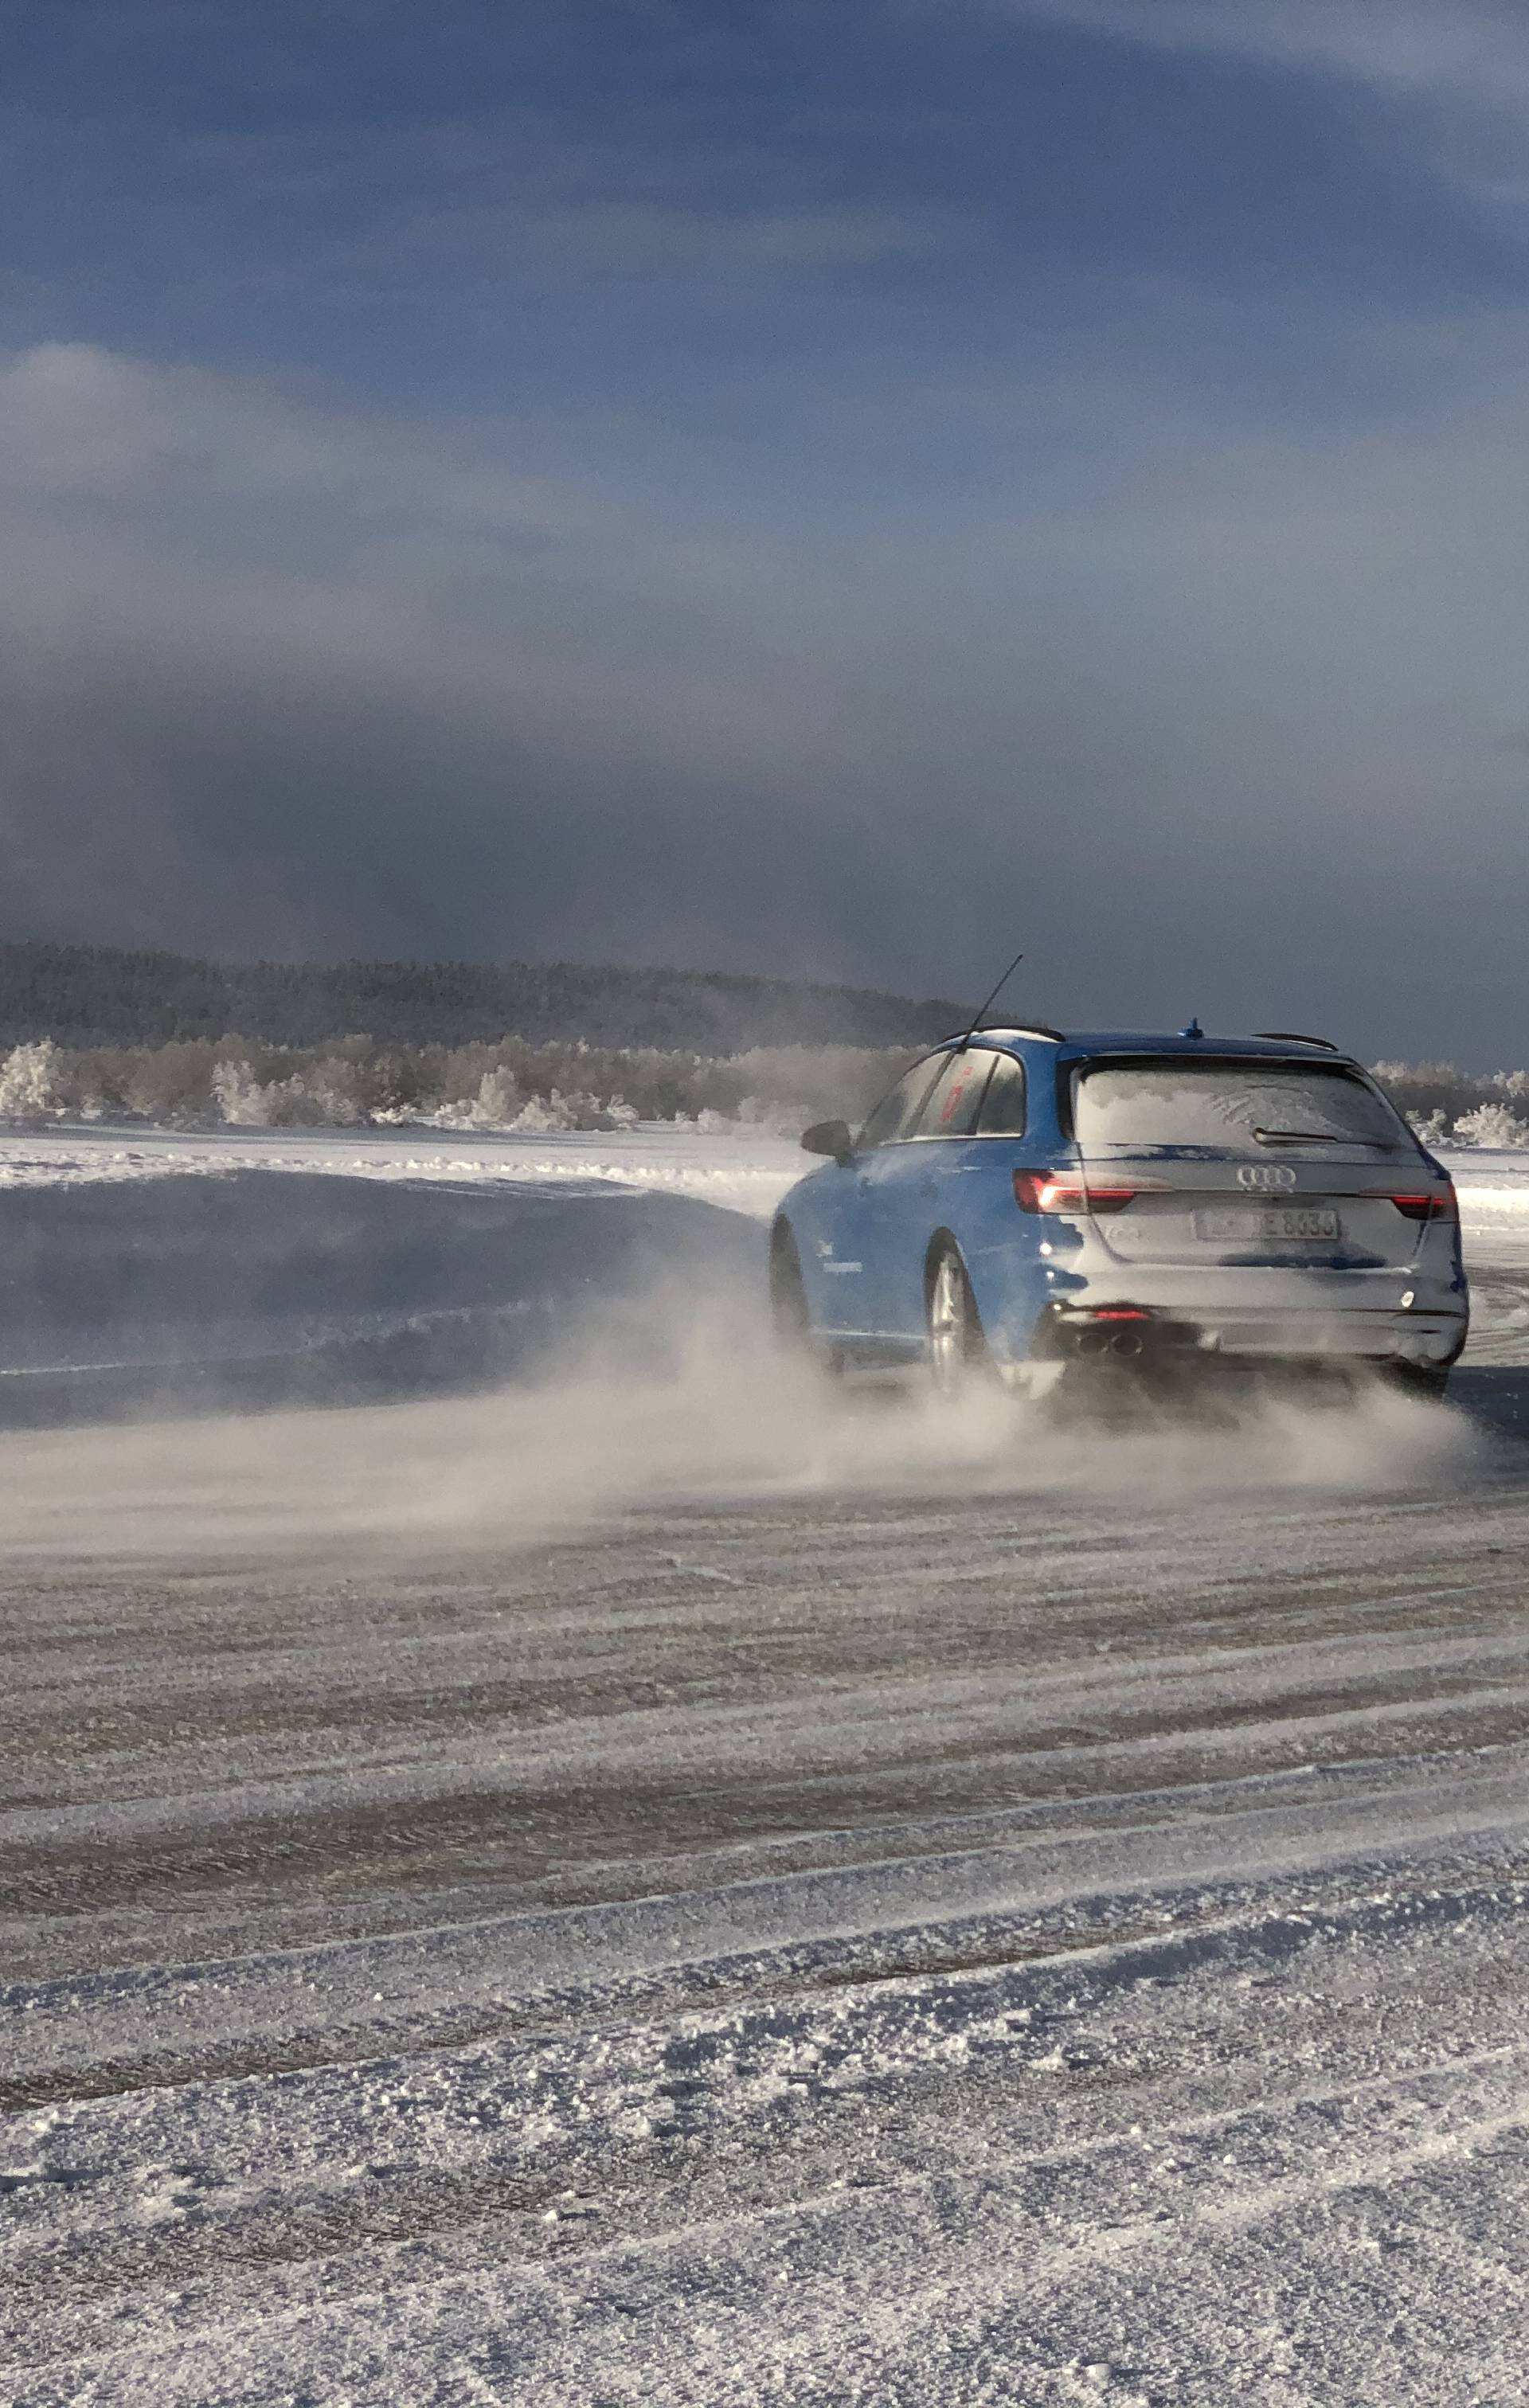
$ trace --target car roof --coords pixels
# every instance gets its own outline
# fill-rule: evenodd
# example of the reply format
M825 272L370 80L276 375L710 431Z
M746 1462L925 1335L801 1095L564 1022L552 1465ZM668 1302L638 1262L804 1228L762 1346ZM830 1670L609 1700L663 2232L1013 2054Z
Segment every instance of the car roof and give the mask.
M1057 1058L1078 1059L1094 1055L1143 1054L1160 1058L1165 1056L1279 1059L1352 1066L1352 1059L1322 1039L1280 1036L1187 1036L1180 1032L1062 1030L1033 1025L1008 1024L972 1031L972 1041L1011 1052L1039 1043L1056 1047ZM957 1032L941 1042L944 1049L961 1044L965 1032Z

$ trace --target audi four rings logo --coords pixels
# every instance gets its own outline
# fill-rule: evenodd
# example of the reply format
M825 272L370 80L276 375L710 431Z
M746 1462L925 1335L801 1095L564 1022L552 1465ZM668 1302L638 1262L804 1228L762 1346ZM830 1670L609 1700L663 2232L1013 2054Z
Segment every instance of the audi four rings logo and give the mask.
M1239 1168L1236 1174L1238 1183L1243 1187L1267 1193L1287 1191L1294 1188L1297 1182L1296 1170L1287 1166L1257 1166Z

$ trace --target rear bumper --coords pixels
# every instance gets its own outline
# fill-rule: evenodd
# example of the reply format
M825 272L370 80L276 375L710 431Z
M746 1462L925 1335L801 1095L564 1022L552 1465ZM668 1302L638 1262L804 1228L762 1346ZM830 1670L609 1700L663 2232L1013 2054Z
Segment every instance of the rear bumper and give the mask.
M1078 1244L1049 1262L1046 1280L1051 1294L1030 1335L1029 1355L1055 1360L1100 1351L1086 1336L1093 1316L1135 1311L1138 1322L1098 1323L1117 1333L1134 1329L1145 1350L1268 1360L1401 1363L1439 1370L1452 1365L1465 1345L1470 1302L1454 1226L1423 1229L1413 1259L1408 1263L1292 1264L1126 1262L1093 1228L1079 1228Z
M1393 1307L1263 1309L1150 1307L1125 1297L1109 1301L1091 1296L1085 1301L1050 1306L1036 1332L1031 1358L1054 1362L1102 1357L1156 1359L1205 1356L1294 1361L1404 1363L1444 1369L1459 1358L1468 1332L1468 1313Z

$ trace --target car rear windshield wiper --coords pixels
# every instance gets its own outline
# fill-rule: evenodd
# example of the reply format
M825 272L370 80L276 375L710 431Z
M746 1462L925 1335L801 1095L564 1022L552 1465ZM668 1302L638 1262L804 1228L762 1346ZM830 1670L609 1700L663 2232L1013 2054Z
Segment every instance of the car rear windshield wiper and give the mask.
M1383 1141L1351 1133L1333 1133L1272 1129L1255 1126L1250 1133L1259 1143L1319 1143L1379 1145Z

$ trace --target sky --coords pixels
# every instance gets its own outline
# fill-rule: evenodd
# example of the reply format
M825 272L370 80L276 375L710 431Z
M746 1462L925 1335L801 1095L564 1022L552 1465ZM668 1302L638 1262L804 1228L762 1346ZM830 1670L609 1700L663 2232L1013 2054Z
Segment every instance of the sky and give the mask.
M1529 861L1529 10L1487 0L14 0L0 111L0 934L284 957L566 958L737 968L976 998L1023 943L1016 1007L1069 1025L1316 1028L1368 1054L1529 1064L1524 896Z

